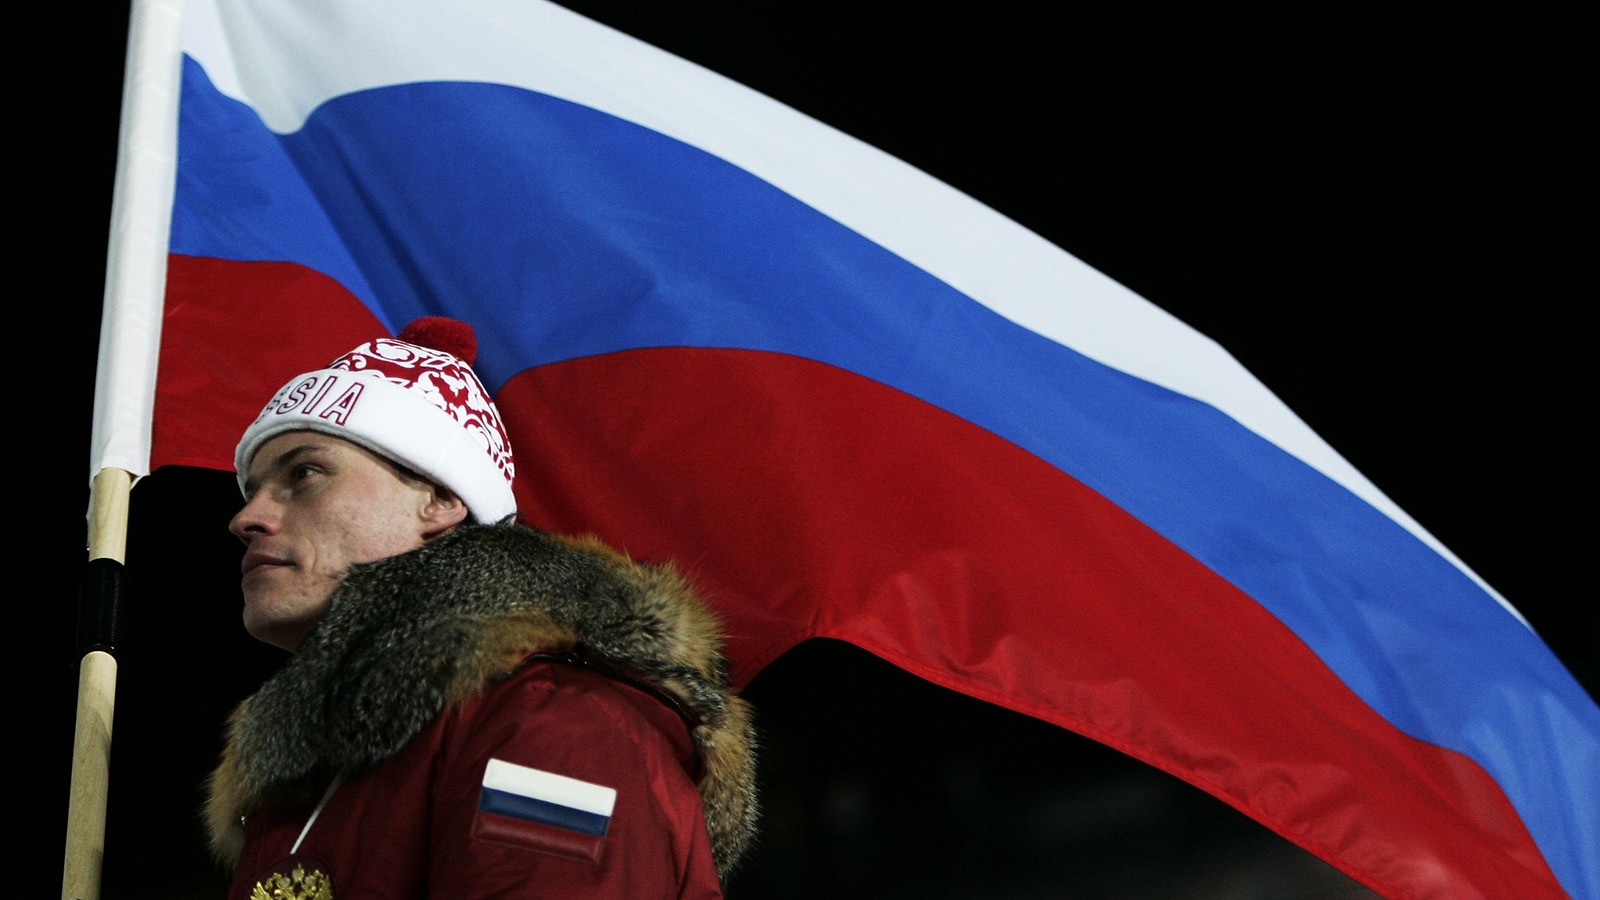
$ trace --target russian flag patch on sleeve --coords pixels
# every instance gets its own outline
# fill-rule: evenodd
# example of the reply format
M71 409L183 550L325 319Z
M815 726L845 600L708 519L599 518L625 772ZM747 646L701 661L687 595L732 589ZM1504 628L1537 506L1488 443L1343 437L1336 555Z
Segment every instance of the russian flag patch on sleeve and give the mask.
M543 851L575 860L598 863L617 795L616 789L492 758L485 768L472 834L477 839Z

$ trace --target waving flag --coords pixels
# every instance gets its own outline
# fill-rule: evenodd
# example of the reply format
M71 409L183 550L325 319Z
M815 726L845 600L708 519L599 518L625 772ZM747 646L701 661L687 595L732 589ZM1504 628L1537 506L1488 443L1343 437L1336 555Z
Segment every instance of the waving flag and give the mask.
M1600 896L1600 711L1510 605L1341 458L1217 345L1038 236L912 168L769 99L553 5L525 0L192 3L185 10L177 164L153 431L105 441L94 465L229 467L235 438L281 381L425 313L457 316L479 328L479 371L502 407L520 459L518 497L527 520L558 531L592 531L638 556L676 559L720 607L741 683L801 639L843 638L933 682L1077 731L1194 783L1375 889L1392 896Z

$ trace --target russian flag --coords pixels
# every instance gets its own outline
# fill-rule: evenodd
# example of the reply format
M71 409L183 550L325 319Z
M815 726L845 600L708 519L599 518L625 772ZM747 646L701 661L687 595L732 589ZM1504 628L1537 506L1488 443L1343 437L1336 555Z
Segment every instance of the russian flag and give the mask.
M584 861L595 862L600 858L617 795L616 789L501 760L490 758L485 768L473 830L474 836L499 843L536 848Z
M528 521L558 531L592 531L642 557L678 559L721 609L739 683L807 637L843 638L928 680L1084 734L1191 782L1388 896L1600 897L1600 710L1510 605L1328 446L1218 345L1033 233L900 161L728 80L551 4L528 0L275 2L192 0L183 15L180 115L153 431L97 443L98 461L140 472L169 463L227 469L235 438L281 381L424 314L454 315L479 328L479 372L504 411L519 458L519 502Z

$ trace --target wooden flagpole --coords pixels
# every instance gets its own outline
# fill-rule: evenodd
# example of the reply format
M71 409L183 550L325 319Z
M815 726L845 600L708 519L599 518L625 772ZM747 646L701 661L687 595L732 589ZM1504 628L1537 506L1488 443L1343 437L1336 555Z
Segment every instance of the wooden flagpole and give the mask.
M106 468L97 473L92 484L89 523L89 565L80 599L79 634L81 657L61 900L99 900L106 820L108 779L117 669L114 653L122 566L124 562L132 475L123 469Z

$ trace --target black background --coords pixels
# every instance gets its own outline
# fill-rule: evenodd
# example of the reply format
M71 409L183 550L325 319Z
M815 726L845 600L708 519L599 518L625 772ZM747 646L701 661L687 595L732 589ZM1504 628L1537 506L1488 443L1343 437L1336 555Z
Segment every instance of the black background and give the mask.
M1351 10L1237 17L1125 7L1120 14L1003 3L943 10L696 0L685 3L574 2L571 7L753 87L909 162L1010 216L1218 340L1351 462L1522 611L1593 697L1600 654L1592 589L1579 563L1589 558L1591 353L1583 306L1595 297L1589 274L1592 140L1578 127L1593 111L1564 38L1574 23L1453 11L1448 19ZM1354 897L1350 884L1212 798L1072 735L928 686L845 646L800 648L751 685L768 733L768 831L730 897ZM35 354L18 406L18 502L43 506L44 541L19 547L19 710L25 878L58 892L76 687L74 604L84 559L88 432L128 10L111 4L61 10L35 90L18 91L24 145L22 269L47 276L19 282L18 330ZM238 629L236 546L222 528L236 501L229 475L176 469L147 478L135 491L124 609L104 897L218 896L194 815L223 715L281 661Z

